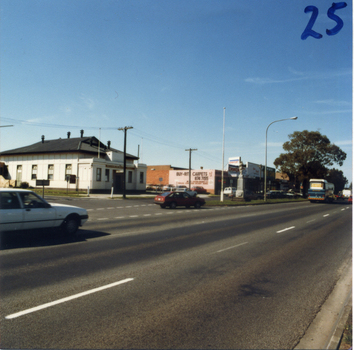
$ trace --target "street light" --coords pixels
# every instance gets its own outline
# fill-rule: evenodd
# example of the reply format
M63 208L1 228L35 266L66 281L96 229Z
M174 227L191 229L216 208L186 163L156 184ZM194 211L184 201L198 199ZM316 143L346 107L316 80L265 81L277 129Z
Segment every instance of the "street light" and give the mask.
M264 201L266 201L267 183L267 134L269 126L277 122L279 122L289 120L295 120L299 118L295 116L294 117L278 120L274 121L268 125L267 130L266 128L266 133L265 150L265 164L264 181Z

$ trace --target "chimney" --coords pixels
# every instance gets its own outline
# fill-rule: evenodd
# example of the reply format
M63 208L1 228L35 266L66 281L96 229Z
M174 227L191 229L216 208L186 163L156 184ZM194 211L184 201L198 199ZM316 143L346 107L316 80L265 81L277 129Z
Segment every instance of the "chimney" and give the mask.
M69 140L71 133L71 132L67 132L67 137Z
M85 130L80 130L81 139L82 137L83 139L84 131Z
M41 137L42 143L44 143L45 136L43 134Z
M108 149L110 149L111 143L111 141L108 141L107 144Z

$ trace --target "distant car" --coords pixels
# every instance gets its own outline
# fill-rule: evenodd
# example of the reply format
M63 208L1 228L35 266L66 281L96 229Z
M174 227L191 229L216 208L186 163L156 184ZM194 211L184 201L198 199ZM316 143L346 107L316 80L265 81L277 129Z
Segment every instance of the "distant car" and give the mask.
M1 232L16 231L47 228L62 228L64 232L70 235L75 234L79 227L83 225L88 219L88 215L86 209L68 205L49 203L32 191L26 190L2 188L0 191L0 220L1 224L0 229Z
M173 185L171 184L167 184L169 185L164 185L162 188L163 191L173 191L175 189Z
M177 191L175 192L166 192L160 195L157 195L154 200L154 203L158 205L162 208L170 207L172 210L178 206L184 206L187 208L193 206L198 209L205 204L205 199L194 196L191 196L189 193L181 191Z
M282 191L278 190L271 190L266 193L267 198L271 199L288 198L287 194Z
M235 196L237 188L233 187L226 187L224 190L224 195L231 196Z
M245 189L244 194L245 199L252 200L257 200L262 199L265 197L261 194L257 193L247 190L246 191Z
M207 190L205 188L198 186L194 186L196 187L192 187L191 190L197 192L199 194L203 194L207 193Z
M348 201L349 204L352 204L352 196L349 196Z

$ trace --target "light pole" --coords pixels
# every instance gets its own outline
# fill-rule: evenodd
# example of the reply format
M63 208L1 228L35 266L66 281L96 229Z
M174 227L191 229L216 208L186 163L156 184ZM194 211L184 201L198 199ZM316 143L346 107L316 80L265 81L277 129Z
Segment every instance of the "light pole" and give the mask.
M224 158L225 140L225 107L223 107L223 134L222 151L222 161L221 178L221 188L220 201L223 202L224 200L223 186L224 178Z
M118 130L123 131L124 131L124 160L123 177L123 199L126 199L126 146L127 130L134 128L131 126L124 126L126 127L118 128Z
M294 117L278 120L274 121L268 125L267 129L266 130L265 150L265 163L264 180L264 201L268 200L267 199L266 197L267 187L267 136L268 128L274 123L289 120L295 120L299 118L295 116Z

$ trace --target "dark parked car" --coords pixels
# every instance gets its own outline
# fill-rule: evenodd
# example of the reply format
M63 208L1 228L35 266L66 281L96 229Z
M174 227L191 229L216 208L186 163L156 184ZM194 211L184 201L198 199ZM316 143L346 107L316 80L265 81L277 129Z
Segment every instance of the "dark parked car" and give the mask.
M187 208L194 206L195 208L199 208L203 205L205 204L205 200L201 198L195 196L191 196L189 193L180 191L178 192L166 192L160 195L157 195L154 200L155 204L158 204L162 208L170 207L172 209L176 208L178 206L184 206Z
M191 190L197 192L199 194L206 194L207 192L208 191L204 188L200 186L194 186L196 187L192 187Z

